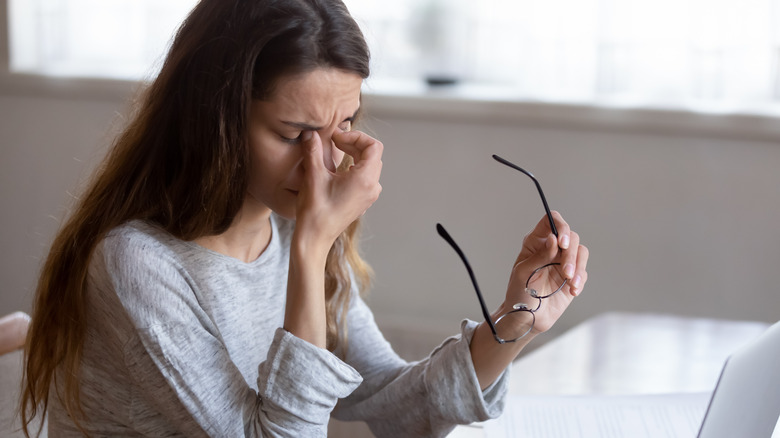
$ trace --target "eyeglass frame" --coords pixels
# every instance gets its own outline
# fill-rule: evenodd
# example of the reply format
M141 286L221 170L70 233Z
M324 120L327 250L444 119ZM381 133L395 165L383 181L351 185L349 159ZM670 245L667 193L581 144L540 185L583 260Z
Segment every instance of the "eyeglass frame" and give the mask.
M566 277L556 290L544 296L539 296L536 290L529 288L531 280L539 271L551 266L560 265L560 263L550 263L537 268L531 273L526 281L525 290L531 297L539 299L535 309L531 309L526 303L515 303L512 310L500 316L493 322L471 266L464 253L442 225L438 222L436 226L438 233L455 251L464 263L478 298L483 316L490 328L494 338L499 344L511 343L516 342L524 338L532 331L535 324L535 313L541 306L542 300L554 295L563 289L567 282ZM504 339L499 336L496 329L496 324L508 315L523 311L531 314L532 320L528 330L518 337L511 339ZM555 237L558 238L558 232L546 199L540 184L533 174L501 157L494 154L493 158L500 163L519 171L533 180L540 196L549 222L550 228Z

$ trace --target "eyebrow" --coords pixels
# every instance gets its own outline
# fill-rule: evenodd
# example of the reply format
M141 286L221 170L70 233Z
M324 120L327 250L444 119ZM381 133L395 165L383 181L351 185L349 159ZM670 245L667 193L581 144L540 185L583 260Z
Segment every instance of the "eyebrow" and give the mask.
M319 127L300 122L288 121L282 121L283 124L290 126L303 131L318 131L324 128L323 127ZM361 108L358 108L351 117L346 118L341 122L352 122L356 119L357 115Z

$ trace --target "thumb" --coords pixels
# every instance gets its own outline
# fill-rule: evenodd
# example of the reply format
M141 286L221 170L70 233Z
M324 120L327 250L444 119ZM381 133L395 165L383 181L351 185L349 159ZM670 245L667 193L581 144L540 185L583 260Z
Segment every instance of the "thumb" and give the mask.
M558 253L557 239L553 234L549 234L544 242L544 246L539 248L524 259L520 259L519 255L515 266L521 263L527 266L539 267L554 261Z
M302 141L304 152L304 161L305 169L309 171L320 172L324 167L322 145L321 139L317 133L313 131L304 131L302 134Z

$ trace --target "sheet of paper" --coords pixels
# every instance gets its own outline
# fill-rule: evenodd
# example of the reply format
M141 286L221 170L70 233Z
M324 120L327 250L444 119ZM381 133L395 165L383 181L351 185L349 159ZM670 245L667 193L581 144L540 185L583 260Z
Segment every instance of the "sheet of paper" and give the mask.
M711 393L694 393L692 394L607 396L508 396L504 412L501 417L484 423L485 436L492 438L588 438L592 437L609 438L675 438L696 437L710 399Z

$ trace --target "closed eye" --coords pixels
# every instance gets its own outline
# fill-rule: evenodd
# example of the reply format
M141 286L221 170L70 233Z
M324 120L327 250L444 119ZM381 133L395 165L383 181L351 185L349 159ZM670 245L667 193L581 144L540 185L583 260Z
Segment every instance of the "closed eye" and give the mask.
M296 137L292 138L281 135L279 135L282 141L286 143L293 144L299 144L302 140L302 135L304 131L301 131Z
M310 124L288 121L282 121L282 123L291 127L300 129L298 136L294 138L280 135L281 140L290 144L297 144L301 142L303 132L308 131L319 131L324 128L308 125ZM337 127L344 132L351 131L352 125L357 116L358 110L350 117L343 120Z

